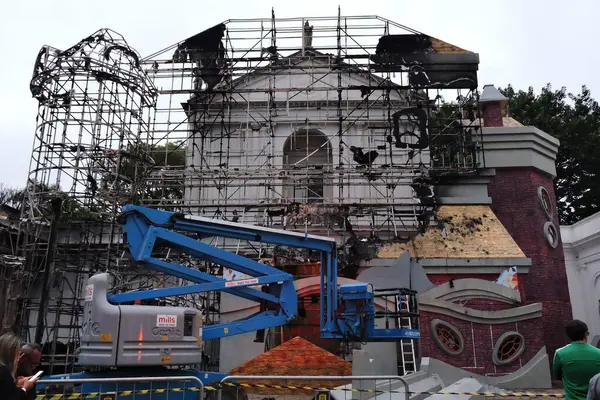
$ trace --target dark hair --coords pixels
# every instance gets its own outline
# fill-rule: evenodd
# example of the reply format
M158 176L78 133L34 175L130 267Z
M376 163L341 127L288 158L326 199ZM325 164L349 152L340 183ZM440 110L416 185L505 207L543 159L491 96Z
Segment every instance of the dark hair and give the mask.
M30 354L35 351L37 351L41 352L42 350L42 346L36 343L27 343L22 346L21 351L26 354Z
M567 323L565 327L565 331L568 338L572 341L581 341L585 339L588 333L588 326L582 321L576 319Z

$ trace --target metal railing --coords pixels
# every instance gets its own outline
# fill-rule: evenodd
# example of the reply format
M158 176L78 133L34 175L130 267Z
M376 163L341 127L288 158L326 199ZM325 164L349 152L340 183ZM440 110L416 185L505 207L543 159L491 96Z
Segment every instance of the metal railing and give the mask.
M223 400L222 393L223 388L235 381L234 387L239 385L243 388L252 387L262 389L273 389L275 394L279 391L290 389L295 389L301 391L313 390L315 394L320 391L327 391L334 392L338 390L353 393L369 392L374 397L382 392L397 393L400 391L383 391L375 389L360 389L326 388L296 385L266 384L244 384L237 381L258 381L265 382L298 381L302 382L319 381L326 381L330 382L335 381L344 382L353 381L374 381L375 388L377 381L390 381L390 386L393 381L398 381L403 384L404 390L405 400L409 400L409 386L406 380L399 376L388 375L376 376L277 376L273 375L267 376L255 376L247 375L243 376L235 375L224 377L219 383L217 400Z
M38 381L36 400L70 400L74 399L123 400L143 400L147 399L158 400L202 400L204 396L204 384L197 376L169 376L167 377L138 377L104 378L52 379ZM81 387L66 388L68 385L76 385ZM55 386L63 387L58 392ZM188 382L192 383L186 386Z

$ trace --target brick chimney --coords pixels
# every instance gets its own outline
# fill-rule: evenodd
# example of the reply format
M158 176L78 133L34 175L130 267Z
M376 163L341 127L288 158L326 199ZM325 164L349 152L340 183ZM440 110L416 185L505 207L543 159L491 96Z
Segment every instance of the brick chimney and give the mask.
M479 100L484 127L503 127L503 116L505 115L506 107L508 103L508 99L493 86L495 85L488 84L483 87L483 90Z

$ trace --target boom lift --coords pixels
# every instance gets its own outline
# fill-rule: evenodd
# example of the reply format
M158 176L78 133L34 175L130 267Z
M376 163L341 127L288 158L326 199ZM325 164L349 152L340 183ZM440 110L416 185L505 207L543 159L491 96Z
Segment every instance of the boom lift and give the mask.
M202 239L218 237L251 241L313 250L320 253L320 329L322 338L343 339L350 341L396 341L420 338L419 331L413 324L402 326L398 321L416 318L416 293L406 289L377 291L368 283L338 285L337 245L336 239L186 215L133 205L125 205L119 218L123 229L123 237L133 261L146 268L189 281L190 285L112 294L108 294L109 274L96 274L89 279L84 300L84 320L78 364L89 371L69 377L134 376L147 376L152 373L150 367L164 376L165 371L177 375L193 373L205 382L223 378L224 374L204 373L194 370L183 371L165 367L201 364L202 340L210 340L285 325L298 315L298 299L292 275L270 266L207 244ZM123 304L135 301L185 295L210 291L221 291L268 305L266 309L246 319L201 327L201 311L191 308L132 305ZM156 258L152 251L157 247L166 247L247 274L253 278L228 281L201 271ZM375 301L383 302L385 311L376 311ZM382 328L375 325L378 318L385 320Z

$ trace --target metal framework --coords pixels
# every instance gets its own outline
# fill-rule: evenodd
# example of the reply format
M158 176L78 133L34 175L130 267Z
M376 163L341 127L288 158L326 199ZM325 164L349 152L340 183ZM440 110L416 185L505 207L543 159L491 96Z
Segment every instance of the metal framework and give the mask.
M122 204L131 203L256 225L329 235L340 243L340 274L351 270L372 245L390 240L405 240L427 224L435 210L434 185L449 175L471 173L482 164L477 158L480 121L477 112L477 55L377 16L342 16L339 10L336 17L274 18L229 20L142 59L116 32L101 29L65 51L46 46L38 54L30 90L40 105L18 237L17 254L26 258L20 274L12 274L16 288L8 304L15 309L14 322L24 336L47 345L55 373L60 364L70 371L81 322L81 297L85 280L92 272L109 271L117 277L117 290L174 286L181 282L145 273L128 264L115 218ZM284 254L289 264L319 260L314 254L286 253L286 249L239 240L226 240L210 243L254 259L273 259ZM166 300L174 304L192 304L205 312L207 324L218 322L218 294L204 294ZM214 274L228 273L214 264L194 262L184 254L164 253L164 258ZM216 359L218 344L206 350Z

